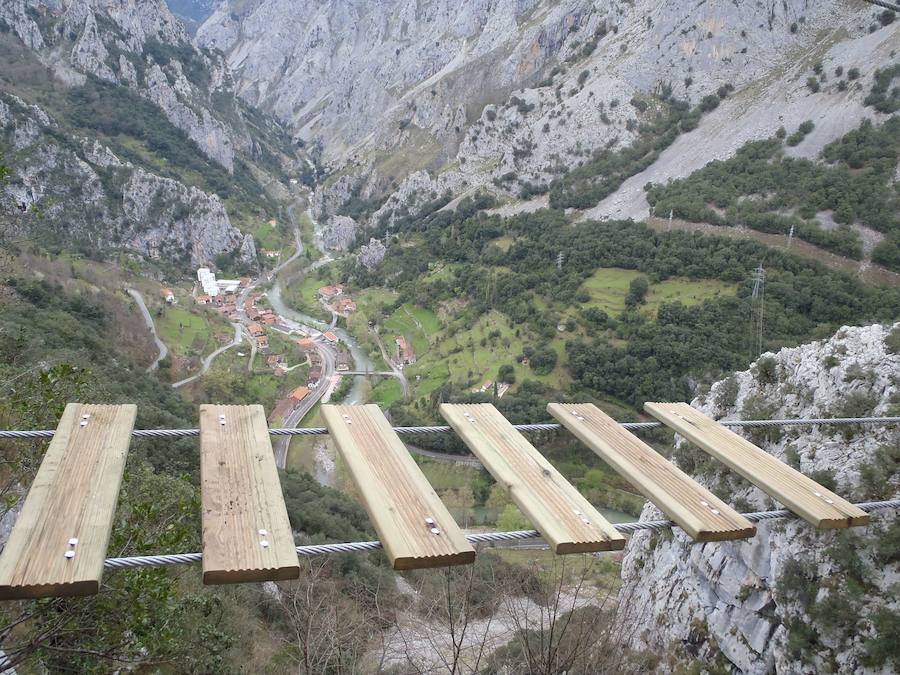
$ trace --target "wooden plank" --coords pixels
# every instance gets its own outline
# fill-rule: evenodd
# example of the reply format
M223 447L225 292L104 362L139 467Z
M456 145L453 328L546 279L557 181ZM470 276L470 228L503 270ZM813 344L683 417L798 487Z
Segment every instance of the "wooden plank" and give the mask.
M203 584L219 584L294 579L300 576L299 563L275 462L264 411L262 405L201 405L200 412Z
M849 502L767 453L750 442L684 403L648 403L644 407L650 414L720 461L809 522L819 528L843 528L868 524L869 515Z
M442 415L498 482L508 489L514 502L535 526L554 551L559 554L597 551L620 550L625 546L625 539L533 446L522 434L511 425L492 404L457 405L453 404L441 404L440 411Z
M551 415L633 485L693 538L701 542L729 540L752 537L757 530L753 524L721 500L616 422L593 404L566 404L550 403L547 408Z
M378 407L374 405L351 406L343 405L322 405L322 414L329 431L346 462L368 513L394 569L400 570L438 567L473 563L475 551L451 516Z
M36 475L21 511L0 558L0 599L90 595L98 592L107 548L112 529L119 490L136 414L136 405L98 405L70 403L66 407Z

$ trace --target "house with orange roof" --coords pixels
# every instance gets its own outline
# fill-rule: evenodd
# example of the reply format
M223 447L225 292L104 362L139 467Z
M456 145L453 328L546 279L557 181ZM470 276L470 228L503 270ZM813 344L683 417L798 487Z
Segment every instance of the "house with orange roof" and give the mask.
M400 363L407 364L415 364L416 358L414 351L405 336L395 336L395 343L397 347L397 358Z
M251 336L258 337L265 334L265 330L257 323L252 323L248 325L248 330Z
M310 338L304 338L296 341L296 342L300 349L304 352L310 352L316 350L316 343Z
M323 333L323 337L329 342L331 343L335 343L339 340L336 334L330 331Z
M352 299L348 297L344 297L337 300L335 304L335 310L339 313L349 313L357 311L357 305Z
M320 297L326 300L330 300L342 294L345 286L341 283L338 284L325 286L318 289L318 293Z
M309 395L310 391L308 387L304 386L300 386L291 392L289 399L290 398L295 404L302 401Z

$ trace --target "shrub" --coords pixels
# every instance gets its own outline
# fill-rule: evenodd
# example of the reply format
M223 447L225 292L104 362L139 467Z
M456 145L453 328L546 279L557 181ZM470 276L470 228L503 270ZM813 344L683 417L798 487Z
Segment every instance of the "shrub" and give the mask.
M872 623L877 635L865 642L866 654L863 664L872 667L882 667L889 662L896 668L900 668L900 615L888 608L878 608L872 616Z
M757 362L757 379L760 384L773 384L777 382L777 364L775 358L771 356L766 356L761 358Z
M720 408L729 408L735 405L739 391L739 382L733 374L721 382L716 389L716 393L714 403Z
M647 109L649 104L645 101L641 99L636 97L632 97L630 101L631 105L637 109L640 113L644 113Z
M700 110L703 112L709 112L713 110L718 107L720 99L717 95L711 94L702 98L699 104Z
M886 350L888 353L895 354L900 354L900 324L897 327L893 328L884 341Z
M820 90L820 85L818 80L813 77L808 77L806 84L807 88L809 89L811 93L818 93Z
M853 67L848 70L847 75L848 80L855 80L860 77L860 73L859 68Z

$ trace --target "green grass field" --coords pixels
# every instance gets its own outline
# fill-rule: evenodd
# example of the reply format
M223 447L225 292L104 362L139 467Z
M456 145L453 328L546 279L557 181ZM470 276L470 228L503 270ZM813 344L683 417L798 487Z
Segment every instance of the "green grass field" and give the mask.
M283 290L283 296L286 303L297 310L319 319L327 321L331 319L331 315L321 304L318 299L318 289L334 282L332 275L336 274L336 269L331 265L327 265L312 273L304 275L286 284Z
M377 404L384 409L388 408L397 401L402 399L402 388L400 382L395 378L386 378L373 387L369 396L370 401Z
M733 294L737 291L735 285L716 280L692 280L684 278L672 278L649 286L646 303L642 307L642 312L654 314L661 303L679 301L686 305L698 304L704 300L725 294ZM644 275L638 271L615 268L600 268L580 286L590 294L591 300L584 307L597 307L612 316L618 316L625 308L625 299L629 291L629 285L632 280Z
M193 313L181 307L175 306L165 306L163 310L162 316L153 316L160 337L173 352L179 355L188 355L192 353L203 355L215 349L213 335L216 330L222 331L226 330L234 332L225 321L211 321L212 314L208 312Z
M404 304L382 323L384 327L382 331L386 344L392 335L402 335L411 340L417 356L426 354L431 345L431 340L441 327L440 321L434 313L426 309L408 304Z
M515 362L526 344L536 345L540 342L521 335L516 337L516 329L510 323L506 316L497 311L492 311L480 317L474 325L449 337L447 329L434 335L432 348L426 353L421 355L416 364L407 367L406 372L414 389L414 397L424 397L447 381L479 387L487 380L495 380L500 366L506 364L514 365L517 382L527 379L535 379L560 387L568 378L564 364L566 338L562 335L554 338L550 343L559 354L560 361L554 371L546 375L536 375L529 367Z

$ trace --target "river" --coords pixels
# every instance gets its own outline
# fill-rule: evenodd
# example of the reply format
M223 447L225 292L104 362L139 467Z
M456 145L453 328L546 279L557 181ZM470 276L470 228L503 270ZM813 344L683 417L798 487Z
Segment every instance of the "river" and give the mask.
M375 365L369 357L368 353L360 347L357 341L342 328L333 328L328 324L296 310L285 303L282 296L282 282L276 274L274 285L266 294L274 312L294 321L314 327L322 331L332 330L348 347L355 362L354 369L362 372L375 370ZM356 376L352 386L343 402L349 404L359 404L364 403L367 389L364 376ZM315 228L315 240L323 254L329 255L321 246L320 225L313 217L311 209L307 209L307 213Z

